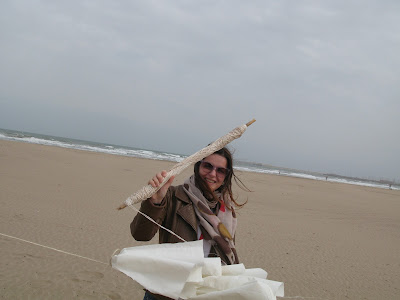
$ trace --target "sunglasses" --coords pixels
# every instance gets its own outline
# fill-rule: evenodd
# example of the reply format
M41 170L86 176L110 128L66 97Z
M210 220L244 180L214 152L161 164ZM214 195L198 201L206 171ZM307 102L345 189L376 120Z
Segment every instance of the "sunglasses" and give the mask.
M210 163L202 160L200 164L201 167L207 171L209 172L207 173L213 172L211 171L216 170L216 172L217 176L222 177L224 177L228 175L230 171L229 169L221 167L216 167L214 166Z

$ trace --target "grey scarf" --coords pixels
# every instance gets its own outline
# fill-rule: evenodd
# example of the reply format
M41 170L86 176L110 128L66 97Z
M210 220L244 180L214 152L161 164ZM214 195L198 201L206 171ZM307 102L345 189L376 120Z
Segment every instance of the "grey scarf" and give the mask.
M202 192L196 187L195 182L194 175L193 175L186 180L183 186L186 193L192 202L195 209L196 214L199 219L201 228L204 238L209 241L224 262L228 264L235 264L239 263L233 240L235 234L237 223L236 215L229 195L218 195L220 200L220 208L216 216L209 207L215 207L217 203L215 201L210 203L204 196Z

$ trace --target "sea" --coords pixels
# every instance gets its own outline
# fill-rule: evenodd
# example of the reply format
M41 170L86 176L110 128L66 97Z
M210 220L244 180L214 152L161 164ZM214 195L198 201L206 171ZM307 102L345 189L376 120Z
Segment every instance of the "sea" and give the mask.
M0 129L0 139L5 140L16 141L44 145L95 152L105 153L114 155L134 157L175 162L179 162L185 159L188 155L179 154L147 149L143 149L125 146L61 137L20 131L5 129ZM312 180L316 180L373 187L385 189L400 190L400 184L395 182L379 181L338 175L336 174L328 174L278 167L260 163L235 160L235 170L245 171L293 177L304 178Z

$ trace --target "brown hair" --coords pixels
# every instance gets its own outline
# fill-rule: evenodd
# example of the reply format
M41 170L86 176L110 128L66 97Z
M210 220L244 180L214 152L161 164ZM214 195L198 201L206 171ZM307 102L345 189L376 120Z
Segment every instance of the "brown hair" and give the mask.
M241 204L237 203L234 198L232 192L232 177L237 185L242 189L246 191L250 191L245 185L235 174L233 168L233 160L231 152L225 147L213 153L213 154L217 154L226 158L227 162L227 167L229 170L228 174L225 177L223 184L216 191L220 192L223 195L228 194L232 201L237 207L241 207L245 205L247 201ZM194 166L195 181L198 188L203 191L204 195L207 199L212 199L218 201L218 199L214 192L210 189L208 185L200 176L199 171L201 161L198 161Z

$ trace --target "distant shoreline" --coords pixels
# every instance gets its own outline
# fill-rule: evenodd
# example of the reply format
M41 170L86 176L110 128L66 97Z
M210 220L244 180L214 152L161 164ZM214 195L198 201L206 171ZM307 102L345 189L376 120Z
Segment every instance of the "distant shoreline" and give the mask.
M0 139L23 142L81 150L86 151L97 152L123 156L143 158L157 160L161 160L173 162L180 162L188 155L177 154L154 150L143 149L125 146L96 142L39 134L28 132L5 129L0 129ZM261 163L235 160L235 169L242 171L268 174L293 177L332 182L336 182L374 187L385 189L389 189L400 190L400 183L388 180L371 180L357 177L353 177L328 173L327 174L321 173L274 166Z

